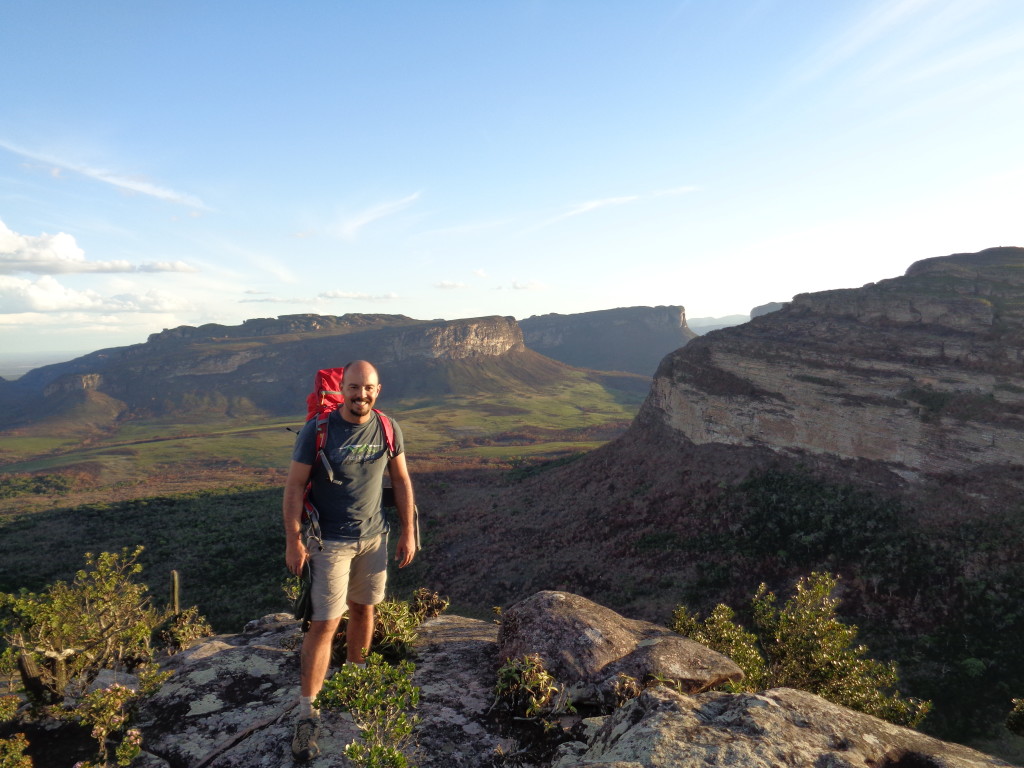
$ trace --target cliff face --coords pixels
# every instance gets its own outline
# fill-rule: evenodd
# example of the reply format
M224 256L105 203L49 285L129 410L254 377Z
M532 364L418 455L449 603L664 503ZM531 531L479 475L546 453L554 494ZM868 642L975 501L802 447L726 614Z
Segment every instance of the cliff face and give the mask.
M553 314L531 317L520 321L526 346L542 354L570 365L600 370L625 371L650 376L664 355L684 345L697 335L687 327L684 308L680 306L622 308L569 315Z
M662 422L692 442L767 447L782 453L811 453L882 462L905 477L1024 464L1024 248L1002 248L917 262L904 276L855 289L800 295L783 309L697 340L663 359L639 423Z

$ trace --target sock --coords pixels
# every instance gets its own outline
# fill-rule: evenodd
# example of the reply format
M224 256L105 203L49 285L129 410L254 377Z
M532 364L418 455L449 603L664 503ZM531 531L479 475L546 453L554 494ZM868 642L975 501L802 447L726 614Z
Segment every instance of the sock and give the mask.
M315 709L313 705L313 701L314 697L309 697L299 696L299 708L298 717L301 719L316 717L319 715L319 710Z

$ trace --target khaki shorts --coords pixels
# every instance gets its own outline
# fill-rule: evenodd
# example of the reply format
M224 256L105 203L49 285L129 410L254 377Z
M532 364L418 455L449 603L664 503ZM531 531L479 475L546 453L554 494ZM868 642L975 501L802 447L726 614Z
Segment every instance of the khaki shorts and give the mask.
M385 534L377 537L359 541L323 541L323 552L313 545L309 553L312 578L312 620L318 621L331 620L341 617L346 611L348 602L365 605L376 605L384 599L386 582L387 554L387 542Z

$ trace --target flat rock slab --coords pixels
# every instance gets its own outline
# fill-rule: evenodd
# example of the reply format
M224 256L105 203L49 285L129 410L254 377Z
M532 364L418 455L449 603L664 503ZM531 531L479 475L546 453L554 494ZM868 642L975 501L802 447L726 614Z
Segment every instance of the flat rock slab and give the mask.
M494 726L487 716L494 699L497 664L497 626L491 622L455 616L442 615L424 622L418 629L419 637L414 647L415 674L412 681L421 688L421 701L418 713L422 721L416 731L418 747L413 762L422 768L452 768L458 766L473 768L491 764L514 749L516 742L493 733Z

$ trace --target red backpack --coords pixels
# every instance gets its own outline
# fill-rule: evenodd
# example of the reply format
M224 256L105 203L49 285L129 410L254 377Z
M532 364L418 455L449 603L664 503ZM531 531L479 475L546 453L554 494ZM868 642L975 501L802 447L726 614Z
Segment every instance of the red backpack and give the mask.
M333 470L323 451L327 439L329 416L343 402L342 383L344 367L318 370L314 380L314 389L307 397L307 413L306 422L316 418L316 459L326 471L329 479L333 481ZM394 429L390 420L381 410L373 409L384 431L389 458L395 456L395 440ZM318 521L318 514L309 499L311 483L307 483L303 501L304 520Z

